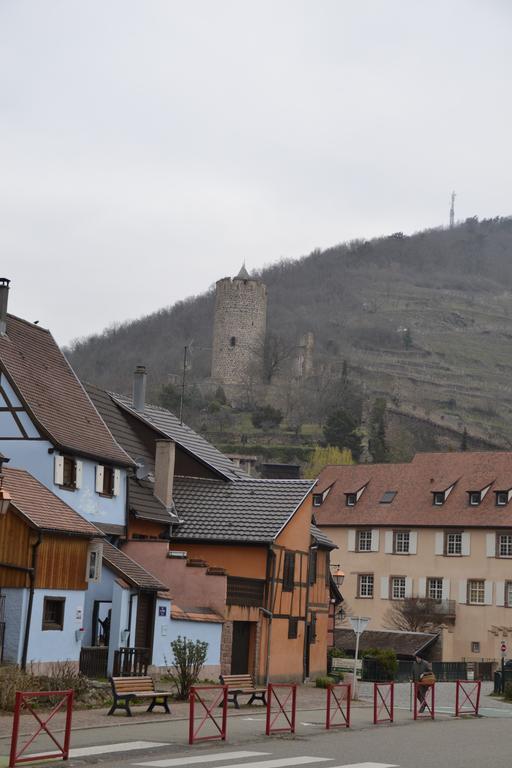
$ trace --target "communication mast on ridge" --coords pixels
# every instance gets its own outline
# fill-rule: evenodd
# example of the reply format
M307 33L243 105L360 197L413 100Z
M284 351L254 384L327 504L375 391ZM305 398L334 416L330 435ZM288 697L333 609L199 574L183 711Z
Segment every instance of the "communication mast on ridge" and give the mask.
M456 195L455 191L452 191L451 196L450 218L450 228L454 228L455 214L455 199Z

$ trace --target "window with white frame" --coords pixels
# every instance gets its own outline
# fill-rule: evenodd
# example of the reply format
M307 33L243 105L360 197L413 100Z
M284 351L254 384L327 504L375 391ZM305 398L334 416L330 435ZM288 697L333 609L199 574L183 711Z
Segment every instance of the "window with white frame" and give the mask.
M512 581L509 581L505 582L505 606L508 607L512 607Z
M476 605L481 605L485 604L485 580L468 580L468 600L469 604Z
M360 552L367 552L371 551L372 543L372 530L359 530L357 533L357 550Z
M391 599L396 600L404 599L406 595L406 576L395 576L391 578Z
M438 577L427 578L427 590L426 594L429 599L437 600L441 600L443 596L443 579Z
M478 506L481 502L482 498L482 494L481 491L469 491L468 494L469 500L469 504L472 506Z
M509 494L508 491L496 491L495 494L495 500L496 506L506 506L508 503L509 497L508 499Z
M497 549L499 557L505 558L512 557L512 534L506 533L508 534L498 534L498 545Z
M355 506L357 502L357 494L355 493L347 493L346 496L346 506Z
M374 574L358 574L358 597L363 598L373 598L374 592Z
M87 560L86 581L91 582L98 583L101 579L102 554L103 550L102 543L94 542L89 546Z
M437 492L433 492L433 505L438 506L440 506L444 504L445 500L445 491L435 491Z
M410 531L394 531L394 552L398 554L408 554L410 550Z
M447 555L462 555L462 532L453 532L451 533L447 533L445 539L445 551Z

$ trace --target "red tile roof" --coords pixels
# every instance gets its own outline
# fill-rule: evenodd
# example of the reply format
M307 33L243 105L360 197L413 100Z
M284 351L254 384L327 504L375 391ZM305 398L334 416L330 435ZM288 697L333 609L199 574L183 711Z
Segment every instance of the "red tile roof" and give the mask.
M16 508L32 527L40 530L71 534L90 538L103 536L102 532L72 509L25 470L4 467L3 471L4 475L3 487L9 492L12 498L11 504Z
M327 466L320 475L315 492L319 494L332 485L331 489L320 507L315 507L315 516L318 526L379 525L490 527L512 527L512 501L503 507L495 505L495 491L512 490L512 452L418 453L409 464L366 464L350 466ZM479 506L469 506L468 491L481 490L492 485ZM443 506L434 506L432 492L444 490L454 485ZM354 493L366 486L355 506L347 507L345 494ZM397 491L392 503L384 504L380 501L386 491Z
M119 549L106 541L103 544L103 562L112 570L126 582L131 585L143 590L159 592L168 592L168 587L160 582L157 578Z
M6 335L0 337L0 365L11 379L40 431L58 448L124 466L133 464L132 460L113 438L105 423L99 415L69 364L48 330L8 314Z

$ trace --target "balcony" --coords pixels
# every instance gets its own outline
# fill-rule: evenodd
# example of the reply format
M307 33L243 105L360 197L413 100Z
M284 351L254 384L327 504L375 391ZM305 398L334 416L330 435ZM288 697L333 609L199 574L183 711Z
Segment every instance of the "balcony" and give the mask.
M265 584L265 580L245 578L241 577L227 577L227 597L226 601L227 605L234 605L248 607L258 607L263 606Z
M446 622L455 622L456 614L456 600L433 600L429 602L429 606L434 614Z

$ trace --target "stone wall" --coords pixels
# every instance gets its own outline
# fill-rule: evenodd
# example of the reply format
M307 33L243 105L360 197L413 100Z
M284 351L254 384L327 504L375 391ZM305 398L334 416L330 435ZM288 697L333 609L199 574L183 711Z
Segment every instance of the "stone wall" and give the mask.
M220 659L221 675L227 675L231 674L231 661L232 653L233 631L233 622L224 622L222 631L221 642L221 650Z

